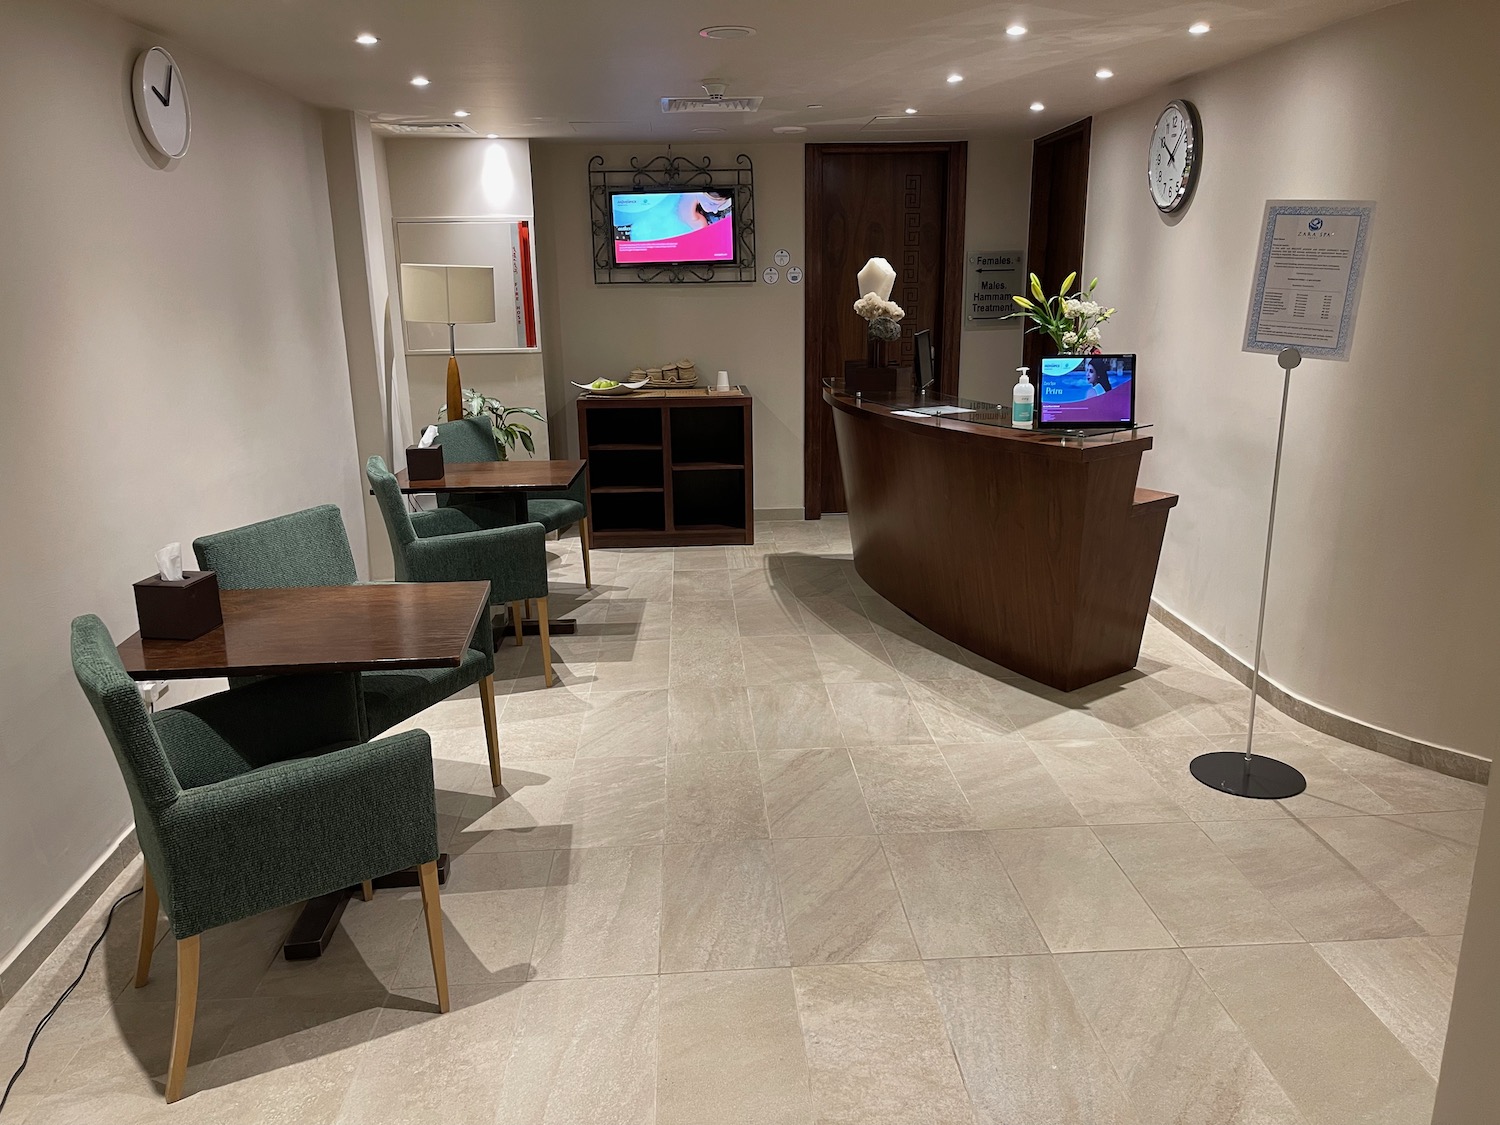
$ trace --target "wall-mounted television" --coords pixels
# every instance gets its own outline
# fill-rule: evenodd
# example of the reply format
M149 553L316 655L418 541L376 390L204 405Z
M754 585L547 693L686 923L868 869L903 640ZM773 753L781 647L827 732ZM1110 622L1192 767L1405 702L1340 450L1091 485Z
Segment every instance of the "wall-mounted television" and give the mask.
M612 231L613 260L616 267L726 263L736 262L736 238L733 188L708 188L701 190L656 189L611 191L608 202Z

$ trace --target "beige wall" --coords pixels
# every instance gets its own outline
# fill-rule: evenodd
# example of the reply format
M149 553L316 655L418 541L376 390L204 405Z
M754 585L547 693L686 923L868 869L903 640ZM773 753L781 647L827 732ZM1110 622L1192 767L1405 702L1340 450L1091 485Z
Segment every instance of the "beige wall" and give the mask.
M1155 449L1145 458L1142 485L1178 492L1155 590L1160 602L1247 660L1251 658L1281 381L1274 357L1240 352L1263 205L1268 198L1348 198L1376 200L1378 209L1351 362L1307 361L1293 378L1266 638L1266 670L1284 688L1321 706L1397 733L1490 758L1498 745L1492 706L1500 619L1500 459L1495 456L1500 386L1481 350L1488 347L1487 310L1500 243L1494 223L1494 185L1500 181L1500 87L1490 54L1500 33L1500 6L1478 3L1410 3L1352 21L1228 68L1191 79L1095 121L1085 273L1101 275L1099 294L1121 311L1109 328L1110 345L1141 355L1140 414L1155 425ZM1142 171L1153 120L1173 95L1193 100L1202 114L1205 152L1198 192L1179 221L1160 218L1147 197Z
M599 147L534 142L533 169L538 206L539 273L554 441L576 450L575 383L622 376L631 369L690 357L706 379L722 368L749 388L755 400L755 503L758 510L803 508L803 450L804 290L785 281L739 285L597 285L593 282L587 172L589 157L601 151L611 167L658 154L651 145ZM1025 247L1029 186L1030 140L986 138L970 142L966 242L968 250ZM690 155L709 155L716 166L730 167L741 150L754 162L757 272L770 265L776 249L787 248L793 265L806 266L804 239L804 147L785 142L746 146L704 146ZM1009 392L1020 351L1018 330L964 331L961 347L960 380L962 392L980 397Z
M0 460L5 548L0 558L0 616L5 628L0 703L0 966L132 824L130 808L112 754L70 671L68 621L77 614L97 612L118 639L136 630L131 583L151 572L156 547L321 502L340 503L361 557L364 531L318 114L302 104L219 68L189 50L174 50L192 99L193 135L187 158L168 168L148 155L135 125L127 88L135 55L157 38L83 5L39 0L0 4L0 338ZM167 702L188 698L194 685L175 685Z

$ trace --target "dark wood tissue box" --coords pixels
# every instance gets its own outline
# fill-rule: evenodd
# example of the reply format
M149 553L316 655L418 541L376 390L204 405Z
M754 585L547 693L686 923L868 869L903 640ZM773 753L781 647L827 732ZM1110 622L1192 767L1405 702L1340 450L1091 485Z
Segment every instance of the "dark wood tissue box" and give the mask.
M134 592L141 637L147 639L164 639L187 640L194 639L222 625L223 621L217 578L213 571L184 571L184 578L178 581L168 581L154 575L135 583Z
M412 481L439 480L445 476L443 452L441 443L435 443L430 447L409 446L406 451L408 479Z

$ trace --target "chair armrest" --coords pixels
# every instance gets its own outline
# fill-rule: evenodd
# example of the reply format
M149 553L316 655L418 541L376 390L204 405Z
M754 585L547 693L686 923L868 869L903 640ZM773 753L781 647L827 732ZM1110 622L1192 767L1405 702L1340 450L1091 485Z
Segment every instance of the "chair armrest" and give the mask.
M227 780L185 791L162 815L159 831L167 869L164 874L174 933L180 938L257 913L357 884L363 880L435 859L439 855L430 739L418 730L312 757L280 762Z
M471 519L458 508L450 506L411 514L412 525L418 537L423 538L459 534L481 530L482 526Z
M403 547L407 581L491 581L490 602L494 604L548 596L545 530L540 524L528 523L514 526L417 540Z
M158 720L167 720L173 711L191 713L243 758L257 767L312 753L333 745L344 746L363 740L358 674L339 673L323 675L295 675L260 678L229 690L187 702L159 713Z

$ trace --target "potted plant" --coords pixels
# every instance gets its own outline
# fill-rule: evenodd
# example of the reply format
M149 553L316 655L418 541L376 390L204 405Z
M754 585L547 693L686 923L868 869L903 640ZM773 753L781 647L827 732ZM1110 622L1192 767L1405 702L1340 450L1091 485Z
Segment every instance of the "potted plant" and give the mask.
M543 422L543 415L535 408L507 407L499 400L472 388L466 388L462 394L465 417L489 417L496 437L501 460L507 460L509 452L514 451L519 443L529 456L536 453L531 427L524 422L512 420L513 414ZM439 421L447 420L447 409L445 405L439 412Z

